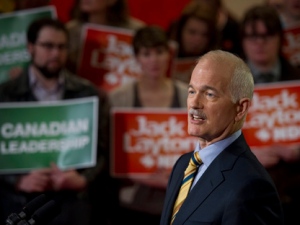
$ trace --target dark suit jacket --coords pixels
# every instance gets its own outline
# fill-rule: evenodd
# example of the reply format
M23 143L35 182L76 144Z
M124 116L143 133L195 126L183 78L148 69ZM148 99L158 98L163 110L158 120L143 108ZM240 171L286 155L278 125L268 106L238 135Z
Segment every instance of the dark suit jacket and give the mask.
M203 175L194 187L181 207L172 225L194 224L193 225L199 224L245 225L262 225L260 224L276 225L283 224L283 214L279 198L275 187L270 177L264 168L259 162L249 148L242 134L241 136L230 145L212 162ZM183 177L184 171L187 166L192 153L187 153L180 157L176 163L171 174L167 190L163 212L162 213L160 225L169 225L174 203L177 197Z

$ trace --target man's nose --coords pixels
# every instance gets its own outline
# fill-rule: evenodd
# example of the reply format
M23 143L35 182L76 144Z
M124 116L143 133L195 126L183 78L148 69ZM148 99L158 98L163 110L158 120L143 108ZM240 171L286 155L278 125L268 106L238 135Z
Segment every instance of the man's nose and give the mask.
M200 98L199 94L196 94L188 98L188 106L191 108L203 108L203 103L201 97Z

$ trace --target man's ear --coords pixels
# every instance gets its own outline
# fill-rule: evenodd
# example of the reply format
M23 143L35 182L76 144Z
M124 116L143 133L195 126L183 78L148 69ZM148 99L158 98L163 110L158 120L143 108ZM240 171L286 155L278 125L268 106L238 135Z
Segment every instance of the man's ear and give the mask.
M237 108L237 113L235 119L236 122L242 120L246 115L250 106L251 106L251 100L248 98L243 98L237 103L236 110Z

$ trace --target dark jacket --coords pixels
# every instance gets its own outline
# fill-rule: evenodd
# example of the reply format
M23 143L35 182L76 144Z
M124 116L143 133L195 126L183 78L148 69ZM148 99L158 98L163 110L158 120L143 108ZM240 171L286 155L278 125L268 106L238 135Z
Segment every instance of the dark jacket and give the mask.
M283 214L278 194L274 185L270 177L264 168L259 162L249 148L242 134L241 136L220 153L210 165L188 195L185 201L181 207L172 225L196 224L233 225L265 225L269 224L276 225L283 225ZM176 199L181 185L185 170L191 157L192 152L186 154L179 158L174 167L171 174L168 185L164 208L162 213L160 225L169 225L174 203Z
M280 57L281 67L280 79L278 80L283 81L296 80L300 80L300 68L294 66L289 63L284 57Z

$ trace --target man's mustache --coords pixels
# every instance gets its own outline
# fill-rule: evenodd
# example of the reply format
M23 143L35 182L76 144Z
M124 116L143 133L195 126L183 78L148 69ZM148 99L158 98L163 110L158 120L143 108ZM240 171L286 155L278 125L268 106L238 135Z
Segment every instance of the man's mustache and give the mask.
M188 113L195 116L200 117L202 119L206 119L207 117L206 116L202 111L191 108L191 109L188 110Z

